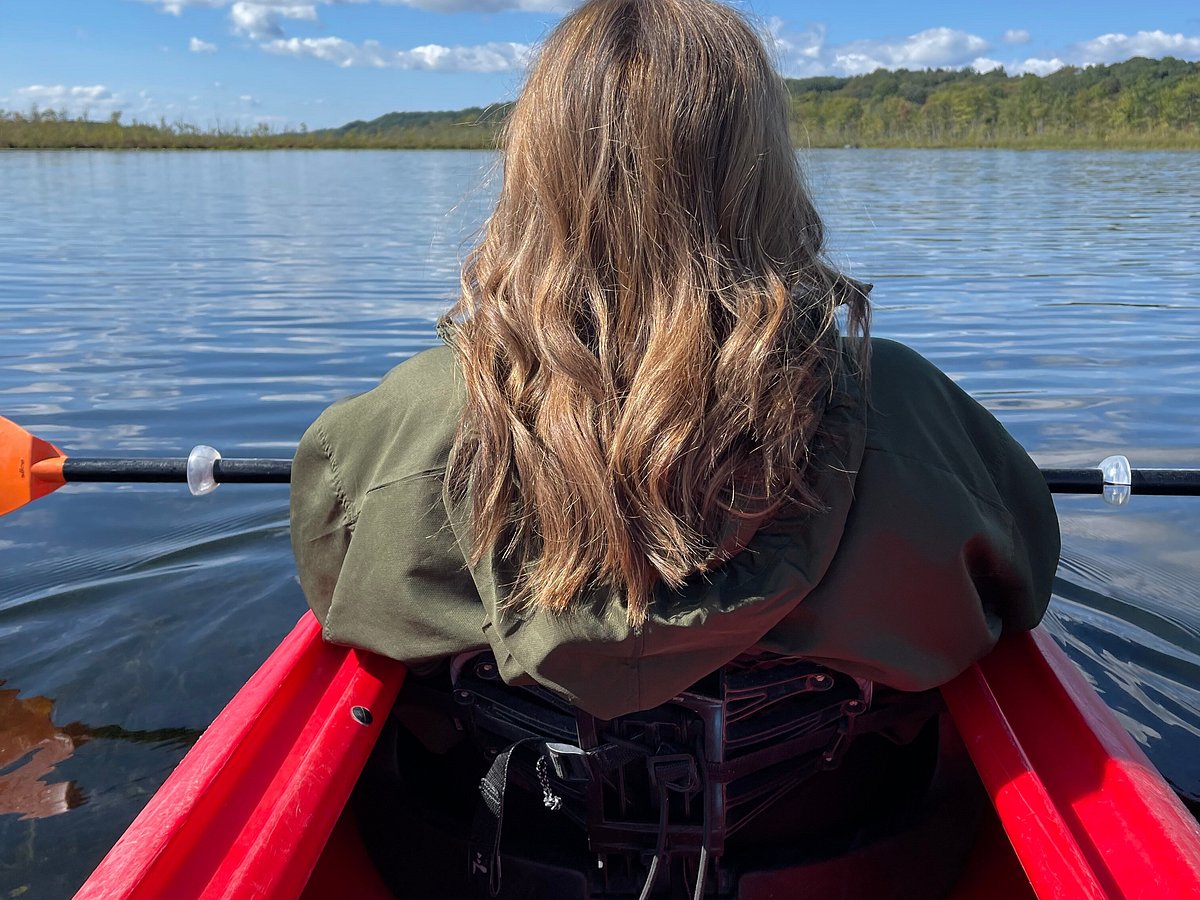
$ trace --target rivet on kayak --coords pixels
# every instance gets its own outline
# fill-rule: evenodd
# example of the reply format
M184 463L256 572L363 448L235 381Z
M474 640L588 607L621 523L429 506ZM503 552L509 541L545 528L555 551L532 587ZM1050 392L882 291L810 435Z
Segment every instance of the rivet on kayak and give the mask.
M479 678L487 680L495 680L497 677L497 669L494 663L482 663L475 668L475 673Z
M365 707L356 705L351 708L351 714L356 721L363 725L370 725L373 721L373 716L369 709Z
M469 690L459 689L453 692L453 698L456 703L466 706L471 705L474 701L474 695Z

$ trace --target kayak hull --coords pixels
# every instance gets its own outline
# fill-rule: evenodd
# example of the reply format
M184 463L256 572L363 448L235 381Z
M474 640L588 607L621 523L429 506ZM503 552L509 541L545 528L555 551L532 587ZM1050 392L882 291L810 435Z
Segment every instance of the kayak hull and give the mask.
M316 619L309 612L220 715L81 888L79 898L222 897L318 898L351 896L367 900L392 896L368 857L349 798L405 677L404 665L367 653L323 643ZM951 717L992 806L952 895L958 897L1200 897L1200 828L1089 684L1041 629L1031 634L1006 636L993 654L942 689ZM799 869L743 876L745 895L787 896L802 888ZM843 874L870 867L843 865Z

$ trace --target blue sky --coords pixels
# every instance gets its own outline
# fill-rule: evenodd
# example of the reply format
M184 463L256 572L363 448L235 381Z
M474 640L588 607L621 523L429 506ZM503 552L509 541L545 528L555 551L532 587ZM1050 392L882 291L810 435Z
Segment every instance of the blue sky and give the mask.
M575 2L571 0L0 0L0 108L25 111L34 104L102 119L118 109L128 119L185 121L205 126L217 124L325 127L396 110L454 109L511 98L518 91L529 50ZM734 4L755 18L774 43L785 75L853 74L878 68L993 67L1044 73L1066 64L1109 63L1137 55L1200 60L1200 5L1191 0L1005 3L913 2L798 3L793 0L748 0Z

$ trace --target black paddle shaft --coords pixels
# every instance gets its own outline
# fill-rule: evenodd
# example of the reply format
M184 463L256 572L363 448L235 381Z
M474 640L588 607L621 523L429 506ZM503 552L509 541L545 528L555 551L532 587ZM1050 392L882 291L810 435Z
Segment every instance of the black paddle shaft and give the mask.
M187 458L129 459L81 458L68 457L63 463L63 479L68 482L180 483L186 483ZM292 459L231 459L219 459L213 463L213 478L218 483L290 483Z
M1131 469L1130 493L1136 495L1184 496L1200 496L1200 470L1190 469ZM1042 473L1052 493L1072 493L1095 494L1102 493L1104 486L1103 475L1099 469L1064 469L1042 468Z
M187 458L136 459L68 458L63 463L63 478L68 482L156 482L185 483ZM292 460L286 459L229 458L215 461L213 469L214 480L219 483L290 483ZM1131 475L1131 494L1146 495L1200 496L1200 469L1133 469ZM1043 468L1042 473L1052 493L1101 494L1105 485L1100 469L1071 469Z

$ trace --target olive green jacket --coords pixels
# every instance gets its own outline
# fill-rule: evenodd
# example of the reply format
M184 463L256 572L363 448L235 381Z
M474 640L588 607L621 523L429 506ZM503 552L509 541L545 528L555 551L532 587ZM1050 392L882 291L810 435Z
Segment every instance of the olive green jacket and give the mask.
M826 438L814 448L815 486L826 509L775 520L720 569L696 577L679 593L661 589L644 627L629 627L622 602L597 591L563 613L517 611L503 604L511 573L490 553L468 568L463 548L469 544L468 504L450 500L443 479L463 394L454 353L448 348L429 349L396 367L375 390L330 406L310 428L299 445L293 469L291 531L301 584L330 641L366 648L419 666L473 649L492 648L507 682L535 680L603 719L660 704L750 647L809 658L841 671L910 691L938 686L990 651L1004 629L1025 630L1037 624L1046 608L1059 551L1059 531L1052 501L1037 467L992 416L924 358L895 342L874 340L868 402L845 378L822 422Z

